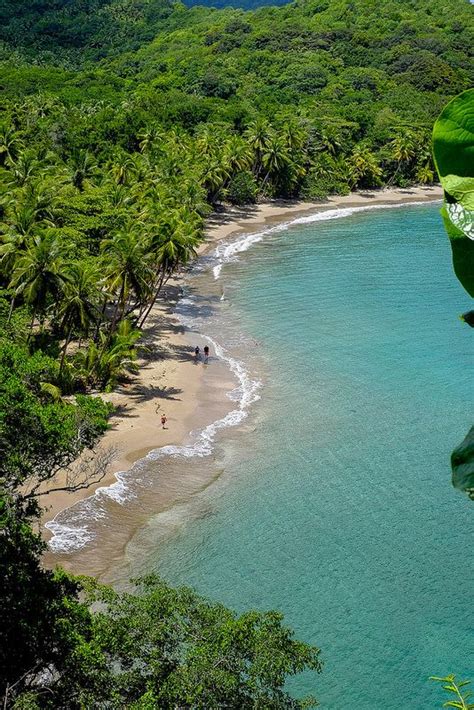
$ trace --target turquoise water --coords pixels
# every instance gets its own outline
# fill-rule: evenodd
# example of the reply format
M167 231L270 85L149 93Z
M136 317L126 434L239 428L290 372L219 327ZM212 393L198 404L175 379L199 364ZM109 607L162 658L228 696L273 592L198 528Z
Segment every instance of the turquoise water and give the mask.
M473 504L450 486L449 454L469 428L474 391L468 370L472 354L472 333L456 317L471 304L451 272L449 245L443 233L438 206L426 205L357 213L343 218L298 225L265 238L222 270L228 318L258 345L241 349L249 368L258 366L265 373L262 394L244 431L229 430L216 449L214 464L224 473L205 493L207 511L154 550L146 562L174 583L185 583L239 610L250 607L280 609L299 637L320 647L325 665L322 676L301 676L290 683L294 693L315 693L324 708L360 710L402 710L440 707L442 695L427 676L451 673L474 677L472 613L473 588L472 543Z

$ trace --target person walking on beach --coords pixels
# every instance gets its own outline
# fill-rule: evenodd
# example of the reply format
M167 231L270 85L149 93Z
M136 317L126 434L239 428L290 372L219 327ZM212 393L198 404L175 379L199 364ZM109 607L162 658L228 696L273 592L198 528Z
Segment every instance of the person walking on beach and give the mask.
M209 346L206 345L204 348L204 363L206 363L207 365L209 358Z
M161 421L162 429L166 429L166 425L167 419L166 415L163 413L161 416Z
M199 346L196 346L194 350L195 361L197 362L199 360L200 356L200 350Z

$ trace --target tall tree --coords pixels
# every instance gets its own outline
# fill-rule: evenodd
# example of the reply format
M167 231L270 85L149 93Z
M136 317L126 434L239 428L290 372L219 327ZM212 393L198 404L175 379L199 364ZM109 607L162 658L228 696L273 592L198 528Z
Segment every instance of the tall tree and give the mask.
M24 299L32 308L32 315L30 329L31 334L37 313L44 315L50 298L58 298L69 278L61 252L60 242L56 230L46 229L35 235L31 243L26 250L24 254L19 257L15 265L10 287L14 289L15 295L21 294Z
M149 282L151 273L145 249L145 241L141 231L140 226L129 224L109 238L102 242L102 251L107 260L106 265L106 271L109 290L116 295L116 303L110 323L110 335L114 332L117 322L122 319L128 301L133 295L138 305L143 302L149 292Z
M58 316L61 321L61 330L66 333L60 364L60 374L63 369L68 346L74 329L87 336L91 323L98 320L99 314L99 304L101 296L100 286L101 278L97 264L89 262L77 262L70 265L67 270L67 280L64 285L64 290L58 310Z

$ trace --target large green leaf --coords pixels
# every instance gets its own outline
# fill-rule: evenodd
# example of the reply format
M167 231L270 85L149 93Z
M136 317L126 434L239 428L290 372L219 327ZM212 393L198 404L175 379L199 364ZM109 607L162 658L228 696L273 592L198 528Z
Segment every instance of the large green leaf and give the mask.
M445 205L441 211L446 231L449 235L452 250L453 268L458 279L469 294L474 298L474 241L466 236L465 232L455 225L451 219L447 209L451 205Z
M445 107L435 124L433 132L433 149L436 166L444 189L449 192L444 183L445 176L473 177L474 165L474 89L469 89L456 97Z
M472 427L461 444L454 450L451 457L452 473L452 477L453 485L457 488L468 493L474 499L474 427Z
M467 209L457 202L452 203L446 203L445 206L447 215L452 223L459 230L467 237L472 240L474 240L474 210Z
M433 152L436 166L445 194L445 205L442 211L443 220L451 243L454 270L459 280L468 293L474 298L474 88L462 93L447 104L434 125L433 134Z
M444 190L457 202L461 204L465 209L474 210L474 177L462 177L455 175L448 175L442 178Z

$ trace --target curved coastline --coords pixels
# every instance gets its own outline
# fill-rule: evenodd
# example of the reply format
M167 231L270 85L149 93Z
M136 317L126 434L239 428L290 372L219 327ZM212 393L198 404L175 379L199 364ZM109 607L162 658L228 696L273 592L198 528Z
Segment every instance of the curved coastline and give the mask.
M45 528L54 535L49 541L52 552L48 554L47 564L54 565L59 561L76 572L100 574L105 568L103 562L91 567L85 560L99 550L99 545L90 545L95 536L88 527L87 519L96 523L109 514L99 503L106 500L117 505L112 514L120 516L135 495L129 484L133 479L139 481L143 461L175 457L184 458L209 455L212 451L212 443L219 430L240 424L247 415L249 408L259 397L260 382L249 374L244 365L227 354L223 346L202 333L194 332L192 318L187 315L187 305L192 307L193 297L187 294L181 299L177 297L178 290L175 282L171 299L158 305L156 317L172 334L169 341L172 349L177 347L187 354L177 365L177 377L183 379L183 397L179 399L181 413L180 424L163 442L163 434L150 419L156 401L152 398L130 410L126 404L127 414L120 412L113 430L104 437L105 446L114 438L122 443L120 458L98 485L72 500L63 495L49 502L53 504L44 518ZM214 279L219 280L223 266L269 234L286 230L292 225L344 217L359 211L394 207L440 200L443 194L440 187L386 190L373 194L354 194L344 197L332 198L326 203L269 203L243 210L230 209L211 218L207 232L207 239L200 251L200 268L213 271ZM215 394L221 398L217 417L210 421L199 419L197 412L202 389L207 386L204 369L192 367L192 335L194 339L209 340L220 362L227 370L219 373L221 380ZM114 560L119 560L131 532L116 544ZM160 501L163 510L173 506L179 500ZM200 480L195 488L196 493L213 481ZM160 365L163 373L159 376L166 379L166 360L162 359ZM132 414L136 420L132 426L126 419ZM134 531L146 520L146 516L135 524ZM163 337L162 328L153 337ZM166 401L167 414L172 402ZM110 399L117 403L113 394Z

